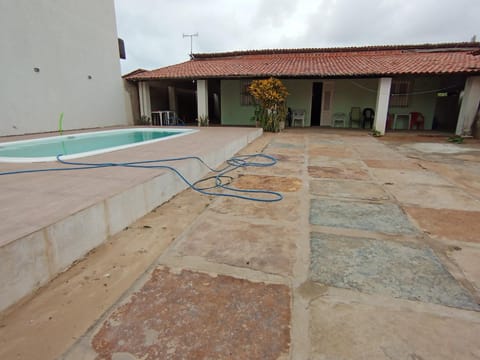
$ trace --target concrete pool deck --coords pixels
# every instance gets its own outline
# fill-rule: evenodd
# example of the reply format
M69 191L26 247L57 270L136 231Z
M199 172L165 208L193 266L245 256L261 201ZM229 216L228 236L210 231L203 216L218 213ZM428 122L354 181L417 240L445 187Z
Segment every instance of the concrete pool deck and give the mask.
M283 192L286 199L276 203L252 203L236 199L205 197L188 190L181 193L114 236L26 301L13 307L0 317L0 358L41 359L301 359L478 359L480 355L480 261L480 143L474 139L462 145L446 143L446 137L421 136L417 134L393 134L377 139L364 132L315 129L294 129L278 134L265 134L244 149L242 153L263 152L278 158L279 162L274 168L250 168L236 171L234 185L241 188L266 188Z
M4 309L45 283L104 241L187 187L173 172L163 169L135 169L120 167L109 167L71 171L60 171L0 176L0 218L0 294L0 310ZM172 158L195 155L200 157L213 167L218 166L261 134L261 130L250 128L203 128L199 131L188 135L131 148L83 158L74 161L99 163L123 162ZM178 169L188 179L193 182L199 179L209 171L197 161L188 160L167 163ZM73 167L55 162L39 163L0 163L0 172L28 169L67 168ZM13 141L24 137L7 137L5 141Z

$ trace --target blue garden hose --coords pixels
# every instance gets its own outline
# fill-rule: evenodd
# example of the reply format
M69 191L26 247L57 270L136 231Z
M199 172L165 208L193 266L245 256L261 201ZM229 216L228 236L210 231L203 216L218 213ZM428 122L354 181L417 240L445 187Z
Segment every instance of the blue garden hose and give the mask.
M173 172L192 189L202 194L206 195L237 198L247 200L261 202L274 202L282 200L283 196L279 193L274 191L250 189L239 189L228 186L234 179L226 174L239 168L246 167L266 167L275 165L277 161L275 158L269 155L261 154L244 155L233 157L227 160L227 166L219 170L214 169L207 164L200 158L196 156L191 156L153 160L118 163L94 163L76 162L61 160L61 154L57 156L57 161L66 165L71 165L74 167L64 168L30 169L5 172L0 172L0 175L10 175L28 173L56 171L68 171L112 167L122 167L152 169L166 169ZM188 180L180 171L171 166L158 164L161 163L185 160L196 160L211 171L217 174L204 178L193 183ZM210 180L215 180L215 185L207 187L201 187L197 185ZM214 189L228 191L226 192L209 191ZM265 196L267 198L257 197L252 194ZM268 161L254 161L257 159L265 159Z

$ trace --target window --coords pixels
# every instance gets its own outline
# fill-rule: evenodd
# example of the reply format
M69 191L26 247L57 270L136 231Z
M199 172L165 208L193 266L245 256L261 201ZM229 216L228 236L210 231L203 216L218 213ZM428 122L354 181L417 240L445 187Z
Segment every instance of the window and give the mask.
M247 106L254 105L255 103L253 96L249 93L248 89L251 84L251 80L245 80L241 81L241 105L243 106Z
M389 105L392 107L407 107L409 104L410 93L412 82L409 80L393 80L391 86L390 101Z

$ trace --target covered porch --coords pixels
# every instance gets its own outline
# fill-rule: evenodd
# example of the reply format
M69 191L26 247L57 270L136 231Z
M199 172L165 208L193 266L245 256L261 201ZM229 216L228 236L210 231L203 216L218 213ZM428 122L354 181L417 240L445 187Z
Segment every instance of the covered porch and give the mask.
M389 130L406 130L413 129L438 130L450 132L455 131L461 104L460 99L466 84L466 76L425 76L425 77L361 78L333 79L317 78L302 79L288 78L281 79L290 94L287 99L287 105L295 113L303 114L303 121L296 121L291 125L306 127L314 126L352 128L374 128L382 133ZM231 125L247 125L255 107L246 90L252 79L224 79L222 83L222 115L222 122ZM414 113L422 114L423 122L413 118Z
M371 128L383 135L387 131L406 130L436 130L466 136L470 135L480 99L480 76L470 77L459 75L441 76L398 77L333 79L302 79L288 78L282 79L290 94L286 105L301 117L289 125L305 127L315 126L345 128ZM197 118L208 116L211 124L253 126L251 119L255 104L246 90L253 79L191 79L184 80L143 81L138 83L140 110L140 115L153 119L157 111L170 111L175 113L182 123L196 123Z
M211 80L195 79L165 79L163 80L156 80L142 81L137 84L138 92L139 106L136 118L140 118L147 119L151 125L158 125L157 116L167 112L170 120L172 113L175 118L174 124L196 124L199 117L208 117L210 124L221 124L220 89L220 80L210 79ZM166 125L172 125L172 121L169 121Z
M286 102L295 118L292 125L304 127L317 126L323 127L372 128L380 135L388 131L421 129L446 131L462 136L470 136L480 101L480 43L467 43L456 43L345 48L253 50L221 53L194 54L190 61L150 71L142 71L126 76L126 80L137 85L140 105L138 113L148 118L154 110L168 110L180 113L187 109L186 120L204 118L222 125L254 125L251 119L255 105L248 91L251 80L272 77L281 78L290 94ZM180 104L179 97L182 93L190 95L188 104Z

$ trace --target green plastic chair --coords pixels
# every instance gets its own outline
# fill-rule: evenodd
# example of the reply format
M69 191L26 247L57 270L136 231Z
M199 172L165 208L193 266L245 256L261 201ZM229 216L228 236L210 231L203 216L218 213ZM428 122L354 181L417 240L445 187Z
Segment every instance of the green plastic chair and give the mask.
M359 107L352 107L350 113L350 127L353 127L353 123L355 122L358 123L358 126L356 127L360 128L360 126L362 119L361 108Z

